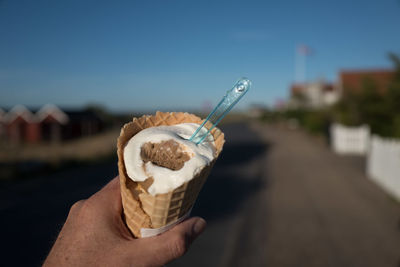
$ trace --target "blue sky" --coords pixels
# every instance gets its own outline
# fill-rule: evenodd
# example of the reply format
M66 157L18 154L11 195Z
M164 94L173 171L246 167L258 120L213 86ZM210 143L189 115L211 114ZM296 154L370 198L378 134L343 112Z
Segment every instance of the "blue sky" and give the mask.
M246 76L253 81L252 89L239 105L244 108L253 103L273 104L277 100L287 97L289 85L294 81L295 47L299 44L307 44L314 52L308 57L306 77L310 80L321 78L334 81L339 70L358 68L391 68L391 63L386 56L389 51L400 54L400 0L366 1L159 1L39 1L0 0L0 106L12 106L16 104L35 106L52 103L62 106L77 107L90 103L100 103L115 111L126 110L161 109L179 110L199 108L208 100L214 105L239 77Z

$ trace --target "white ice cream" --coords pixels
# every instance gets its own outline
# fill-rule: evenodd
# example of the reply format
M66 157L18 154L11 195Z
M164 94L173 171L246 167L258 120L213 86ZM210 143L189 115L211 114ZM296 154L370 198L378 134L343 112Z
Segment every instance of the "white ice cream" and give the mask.
M201 144L197 145L186 139L188 139L200 125L193 123L184 123L171 126L161 126L148 128L141 131L131 138L124 149L124 161L127 173L130 178L135 181L140 182L152 177L154 181L147 191L152 195L167 193L177 188L190 180L215 158L215 147L213 138L210 134ZM191 158L183 164L185 165L180 169L175 171L170 169L158 166L149 161L145 164L141 157L141 149L142 145L148 142L155 143L159 143L163 141L171 140L171 139L182 145Z

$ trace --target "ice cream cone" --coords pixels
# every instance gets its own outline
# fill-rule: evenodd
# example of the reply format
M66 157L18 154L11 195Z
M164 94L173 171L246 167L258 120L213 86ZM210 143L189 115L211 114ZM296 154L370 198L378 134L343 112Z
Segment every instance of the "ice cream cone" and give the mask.
M212 162L208 165L192 179L171 192L154 196L145 191L151 183L151 178L143 182L136 182L129 178L126 171L124 163L124 155L123 150L128 141L137 133L146 128L164 125L173 125L183 123L196 123L200 124L203 121L198 117L189 113L175 112L168 113L158 112L153 116L146 115L139 118L134 118L132 122L125 124L121 131L117 144L118 150L118 166L121 185L121 192L124 214L126 223L131 232L137 237L141 237L141 228L158 228L173 222L177 220L188 212L193 206L201 189L222 149L224 142L224 135L218 128L214 128L211 132L213 136L216 149L216 156Z

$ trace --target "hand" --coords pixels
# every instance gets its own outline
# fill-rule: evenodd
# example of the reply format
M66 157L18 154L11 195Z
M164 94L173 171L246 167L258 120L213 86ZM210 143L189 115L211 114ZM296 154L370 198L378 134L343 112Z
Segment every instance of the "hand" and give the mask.
M131 234L122 219L122 207L119 178L116 177L102 189L86 200L82 200L74 204L71 208L67 219L54 245L45 261L44 266L161 266L182 256L186 251L191 243L204 229L206 224L202 218L191 218L182 222L163 234L154 237L139 239L135 239Z

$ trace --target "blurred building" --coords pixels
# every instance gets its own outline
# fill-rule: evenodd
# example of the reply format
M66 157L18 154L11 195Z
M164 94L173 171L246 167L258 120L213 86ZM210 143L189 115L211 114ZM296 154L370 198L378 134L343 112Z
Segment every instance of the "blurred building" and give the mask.
M104 124L99 116L92 111L88 110L62 110L54 105L46 105L37 111L21 105L17 105L8 111L1 110L0 115L0 135L2 139L12 143L27 143L50 142L58 142L64 140L86 136L98 133L104 128Z
M63 129L63 139L78 138L84 136L89 136L101 132L105 127L105 123L101 116L100 116L95 112L91 110L65 110L66 116L67 114L68 122Z
M13 107L10 111L6 112L3 117L3 122L5 133L6 140L11 142L16 143L23 141L31 142L35 142L38 137L39 126L35 119L35 117L30 110L25 107L21 105L16 105L18 106Z
M356 92L360 92L367 82L369 83L381 93L385 93L394 77L396 71L390 70L381 70L345 70L340 72L339 77L338 85L340 90L344 93L348 91Z
M324 81L320 81L305 83L296 83L291 85L290 92L290 99L288 105L289 108L309 108L316 109L330 106L336 103L341 97L341 96L347 92L351 92L355 93L359 92L368 84L379 92L383 94L385 93L394 77L396 71L390 70L381 70L344 70L339 73L338 81L334 83L329 83Z
M310 108L314 109L326 107L335 104L339 100L340 96L340 88L334 84L323 81L316 81L318 82L300 83L294 84L291 86L290 93L289 108Z
M4 128L3 120L4 116L5 113L3 109L0 108L0 139L3 138L4 132L5 131Z

